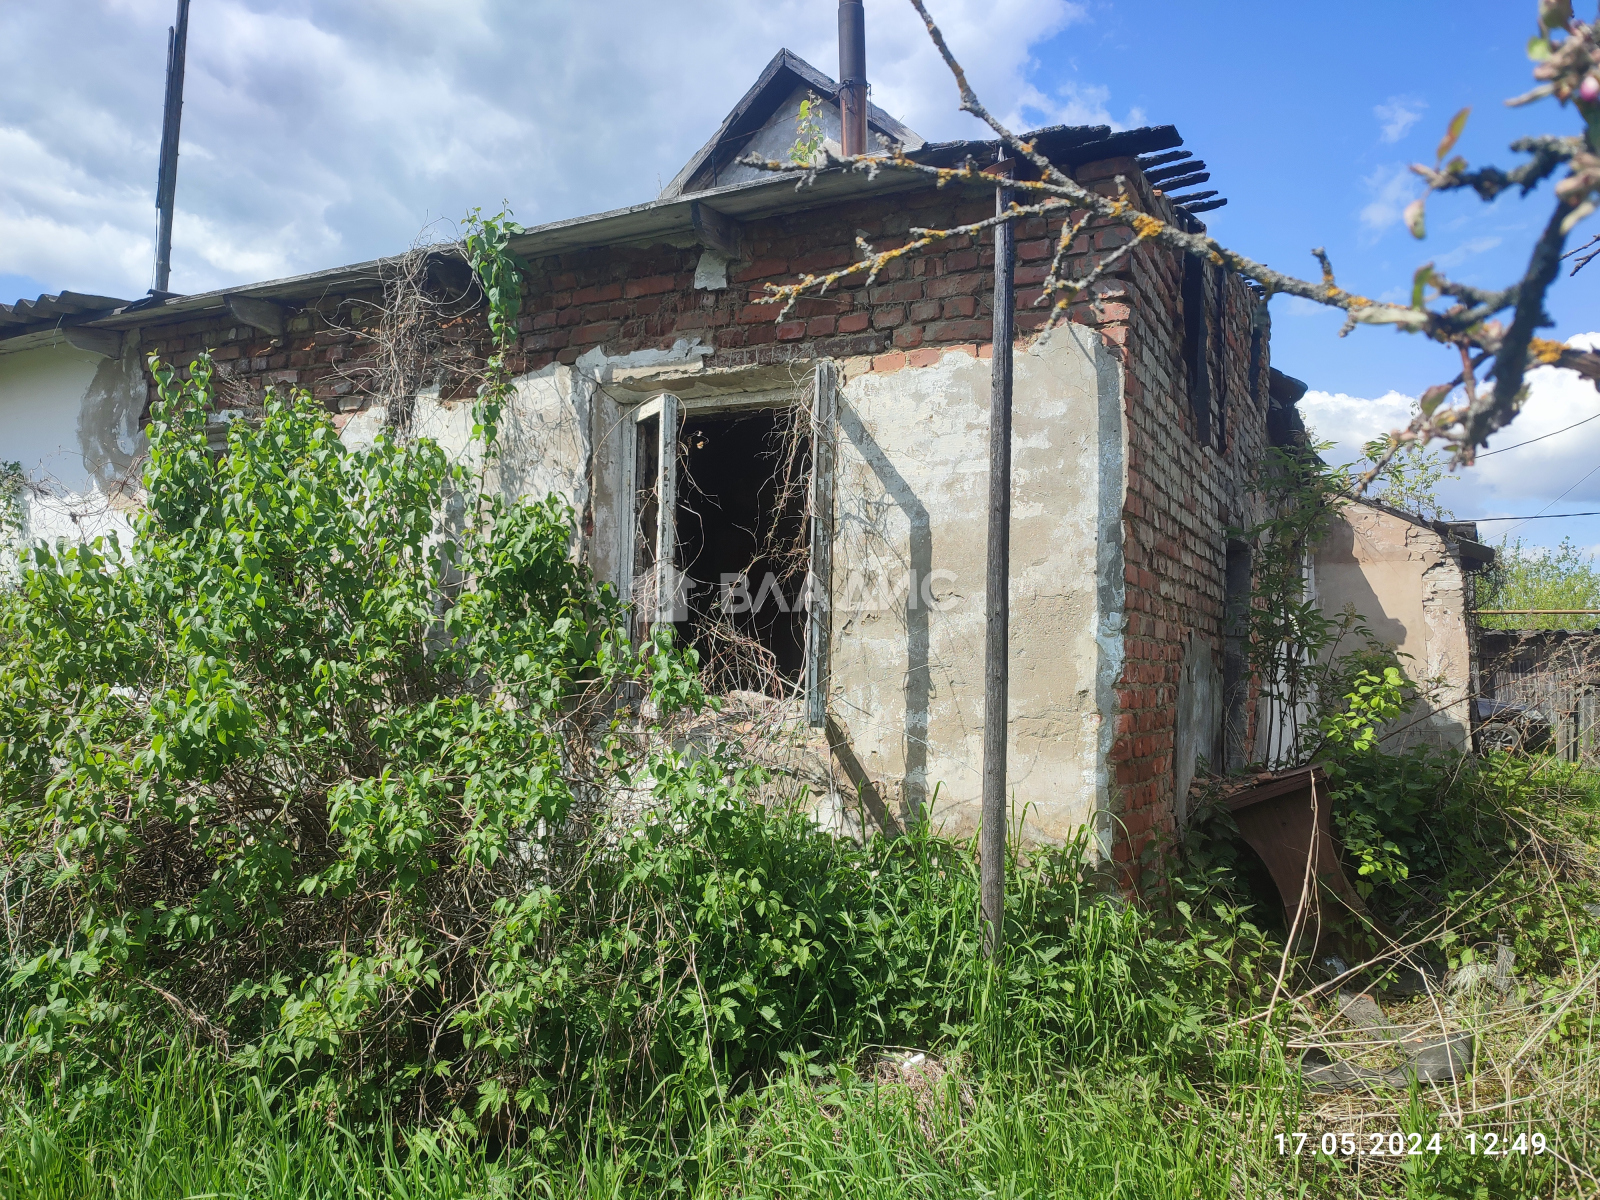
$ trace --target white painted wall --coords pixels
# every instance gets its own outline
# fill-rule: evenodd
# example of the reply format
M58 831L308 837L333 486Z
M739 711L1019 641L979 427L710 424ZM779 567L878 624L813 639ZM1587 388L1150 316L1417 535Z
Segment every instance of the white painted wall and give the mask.
M146 395L135 336L128 336L119 358L104 358L61 343L0 355L0 463L18 462L26 481L20 542L88 539L115 532L126 545L130 530L128 517L134 506L145 440L139 425ZM7 564L14 563L14 545L3 548Z

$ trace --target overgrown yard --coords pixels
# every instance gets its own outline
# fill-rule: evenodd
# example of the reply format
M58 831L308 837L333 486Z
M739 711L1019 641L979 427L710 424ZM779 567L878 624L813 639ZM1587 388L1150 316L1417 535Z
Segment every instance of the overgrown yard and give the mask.
M1066 854L1019 865L1011 904L1007 969L991 975L976 950L977 881L970 848L918 835L857 850L757 806L679 812L665 844L694 864L647 905L681 894L684 931L696 946L691 1002L704 1055L637 1089L590 1060L560 1121L540 1109L418 1114L419 1098L399 1091L368 1103L334 1079L336 1058L230 1062L157 1002L118 1022L114 1039L64 1039L53 1053L16 1058L9 1067L0 1166L6 1196L466 1196L487 1195L922 1196L1593 1195L1600 1156L1594 931L1592 853L1599 780L1505 760L1430 776L1457 834L1443 849L1483 855L1373 895L1391 916L1402 894L1438 966L1461 965L1488 929L1511 936L1519 957L1507 995L1485 981L1412 1006L1415 1018L1477 1033L1474 1069L1461 1083L1317 1095L1299 1083L1294 1045L1315 1040L1357 1058L1369 1036L1337 1019L1332 998L1303 999L1312 981L1295 973L1270 1022L1260 1020L1279 962L1279 942L1251 922L1266 906L1227 888L1232 841L1222 829L1193 847L1172 890L1132 907L1103 898ZM814 971L790 961L758 968L750 946L771 931L766 914L806 911ZM573 1012L575 1031L628 987L656 988L660 957L629 972L588 968L612 995L590 997ZM1487 1152L1540 1133L1547 1153ZM837 904L816 908L816 872L824 869ZM794 1017L777 1026L759 1010L781 1003ZM645 899L613 876L614 898ZM10 1035L29 1018L14 1006Z
M147 503L133 546L39 548L0 606L0 846L5 922L0 1188L7 1197L805 1195L1589 1195L1597 1189L1598 781L1541 759L1386 757L1362 723L1386 712L1377 675L1313 730L1366 901L1453 988L1386 1008L1395 1025L1476 1035L1460 1078L1319 1094L1300 1082L1304 1051L1396 1072L1394 1041L1350 1020L1318 964L1284 957L1282 920L1219 809L1151 856L1137 896L1089 865L1082 843L1013 860L1003 961L981 955L974 850L921 829L861 843L823 831L735 746L682 735L706 704L691 656L664 637L634 645L615 597L569 559L572 515L555 502L505 506L424 438L350 453L309 396L274 399L258 420L234 422L223 454L207 445L205 361L184 382L168 375L153 415ZM492 363L477 417L492 449L501 374Z

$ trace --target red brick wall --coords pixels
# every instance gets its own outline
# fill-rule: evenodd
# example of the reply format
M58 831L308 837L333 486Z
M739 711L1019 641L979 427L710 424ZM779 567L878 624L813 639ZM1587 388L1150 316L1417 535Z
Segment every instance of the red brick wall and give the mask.
M845 358L987 342L991 325L992 246L953 236L926 253L891 262L870 288L853 278L822 296L801 300L783 322L775 322L777 306L761 303L764 282L789 283L805 272L819 273L854 260L858 232L880 249L903 245L910 227L959 224L993 213L993 198L929 189L747 223L743 249L752 261L731 276L729 288L712 291L692 287L700 247L598 248L534 260L519 328L524 336L510 364L516 372L574 360L596 345L613 354L671 345L676 339L697 337L716 347L708 366L737 366L818 357ZM362 376L373 368L376 292L329 295L312 304L288 303L291 316L285 338L276 341L224 314L144 329L142 346L183 367L202 349L212 349L221 376L258 392L266 384L308 387L335 412L363 407ZM457 321L448 336L483 346L482 314ZM1043 226L1034 221L1022 246L1024 279L1029 257L1041 253ZM1018 326L1031 329L1042 317L1024 310Z
M890 262L870 288L854 278L822 295L801 299L782 322L775 322L777 306L761 303L765 282L779 284L846 265L859 257L853 241L858 233L883 250L903 244L911 226L957 225L992 211L992 200L930 190L749 223L743 249L752 261L730 277L730 288L710 292L692 288L699 248L589 251L534 263L525 344L529 367L571 361L596 344L615 354L693 336L717 347L711 366L740 366L822 356L844 358L989 340L992 249L963 236L947 239L929 252Z
M775 322L776 306L762 303L765 283L790 283L804 273L820 273L855 260L858 233L883 250L903 245L911 227L957 225L993 214L992 197L929 189L747 223L743 249L752 261L731 275L729 288L712 291L692 287L700 247L615 247L577 251L533 261L520 329L524 335L510 365L517 371L573 361L596 345L615 355L695 337L716 347L708 366L737 366L822 357L907 354L922 348L985 344L991 331L992 243L957 235L925 251L890 263L869 288L861 279L847 280L823 295L801 299L783 321ZM223 376L255 389L274 384L308 387L335 412L363 406L361 375L373 368L376 291L326 296L311 305L289 302L290 328L279 342L223 314L144 329L144 347L181 366L209 347ZM1018 228L1018 333L1031 333L1045 321L1044 311L1033 307L1061 223L1034 218ZM1118 284L1103 285L1109 336L1127 315ZM483 343L481 315L457 321L448 334L458 341ZM1090 324L1102 323L1083 303L1073 317ZM1095 244L1108 246L1117 231L1100 231Z
M1248 395L1252 293L1236 275L1224 277L1221 309L1217 304L1217 268L1206 265L1203 290L1212 393L1210 442L1200 444L1184 352L1181 256L1147 244L1132 253L1118 280L1102 287L1102 334L1123 360L1125 375L1127 489L1123 515L1125 578L1125 667L1116 692L1120 708L1112 751L1118 831L1117 858L1130 861L1155 835L1172 828L1178 684L1190 635L1200 637L1211 652L1220 679L1227 529L1249 523L1248 478L1265 445L1267 349L1263 344L1256 396ZM1131 160L1092 164L1079 179L1111 194L1116 173L1137 178ZM1171 205L1153 194L1140 178L1136 189L1140 206L1171 221ZM1113 246L1128 236L1125 230L1107 229L1095 233L1096 248Z

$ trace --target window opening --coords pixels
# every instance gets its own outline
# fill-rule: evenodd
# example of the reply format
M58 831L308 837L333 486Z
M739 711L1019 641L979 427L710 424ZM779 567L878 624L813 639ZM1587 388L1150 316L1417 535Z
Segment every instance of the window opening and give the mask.
M1208 334L1204 282L1205 264L1197 254L1184 254L1181 293L1183 324L1183 352L1186 369L1189 399L1195 421L1195 439L1204 446L1212 441L1211 385L1207 344Z
M689 412L680 431L677 517L678 569L685 580L685 613L675 624L681 640L698 651L707 685L716 691L751 690L779 696L793 695L803 682L807 648L805 589L808 564L807 483L812 452L795 407L728 412Z
M812 375L811 402L684 404L668 392L634 407L625 426L622 494L631 510L620 524L627 542L620 549L619 586L633 604L633 635L640 639L669 622L681 641L698 651L703 679L713 692L751 690L784 699L804 695L806 724L822 728L827 718L834 442L838 379L835 364L823 360Z

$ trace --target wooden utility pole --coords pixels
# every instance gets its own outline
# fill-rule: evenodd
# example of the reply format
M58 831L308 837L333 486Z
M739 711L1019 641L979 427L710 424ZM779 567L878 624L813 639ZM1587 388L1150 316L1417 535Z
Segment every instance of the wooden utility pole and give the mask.
M988 533L987 549L983 782L979 852L981 907L984 950L989 957L997 958L1002 950L1007 816L1009 581L1014 302L1014 229L1011 221L996 226L994 267ZM996 193L996 215L1006 212L1012 201L1012 188L1001 186ZM990 171L1009 180L1014 164L1002 158Z
M158 235L152 296L169 295L171 244L186 54L186 45L190 0L178 0L175 27L170 26L163 127L156 204L159 212Z

